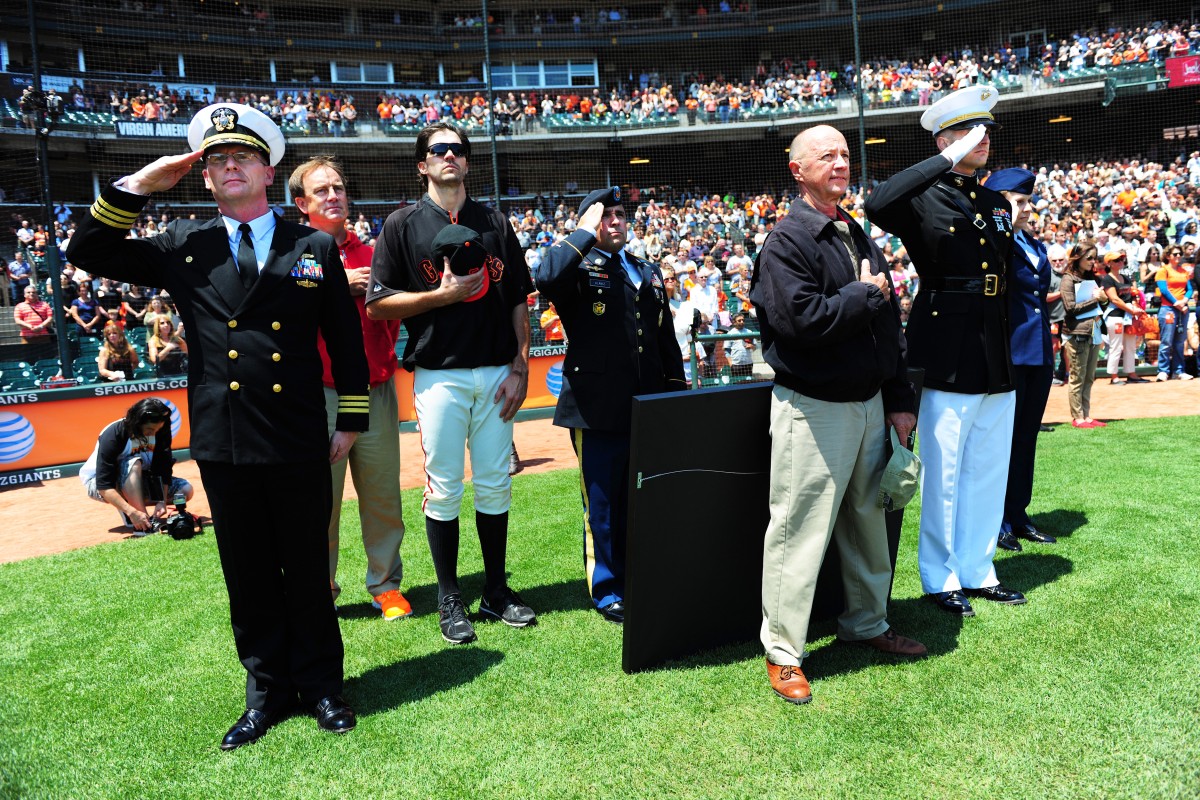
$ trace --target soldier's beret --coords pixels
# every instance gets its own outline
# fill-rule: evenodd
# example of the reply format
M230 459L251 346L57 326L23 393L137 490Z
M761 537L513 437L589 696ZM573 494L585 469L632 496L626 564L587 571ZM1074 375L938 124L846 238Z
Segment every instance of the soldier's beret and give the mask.
M581 217L589 207L596 202L600 202L606 207L611 207L621 205L621 192L620 187L615 186L596 190L588 194L581 203L578 209L578 213Z
M1020 168L1010 168L993 172L984 183L986 187L995 191L1009 191L1032 196L1034 190L1035 176L1031 171Z

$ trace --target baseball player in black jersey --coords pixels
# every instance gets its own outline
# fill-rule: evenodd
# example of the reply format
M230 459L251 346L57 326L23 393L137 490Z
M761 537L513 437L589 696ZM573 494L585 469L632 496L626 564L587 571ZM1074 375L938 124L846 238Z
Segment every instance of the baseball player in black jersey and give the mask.
M445 641L459 645L476 639L458 584L459 517L463 488L465 443L470 449L477 525L485 572L485 587L478 611L516 628L536 623L535 613L506 585L506 546L511 487L508 465L512 446L513 420L527 393L529 326L526 297L534 290L515 234L503 215L469 199L465 187L471 146L465 133L448 123L434 123L418 133L415 151L418 172L428 191L417 204L394 212L386 221L376 244L366 308L370 319L403 319L409 337L401 363L414 374L415 401L427 476L423 504L428 538L438 582L440 628ZM435 252L435 243L462 255L475 266L456 275L449 258Z

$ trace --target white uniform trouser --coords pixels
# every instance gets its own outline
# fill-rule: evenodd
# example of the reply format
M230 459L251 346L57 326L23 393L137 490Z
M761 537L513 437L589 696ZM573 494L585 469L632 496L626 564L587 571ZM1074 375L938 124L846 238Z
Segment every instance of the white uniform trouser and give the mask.
M456 520L460 513L465 465L465 448L470 448L475 510L494 516L507 512L511 503L511 480L508 469L513 439L513 422L503 422L500 416L501 405L494 402L495 393L511 371L508 365L473 368L431 370L418 367L414 372L415 407L424 456L427 479L424 491L423 510L428 517L440 521Z
M1015 410L1015 391L996 394L965 394L927 389L923 391L918 422L919 454L925 466L921 481L921 512L918 557L923 590L927 593L993 586L999 583L992 563L1002 520Z

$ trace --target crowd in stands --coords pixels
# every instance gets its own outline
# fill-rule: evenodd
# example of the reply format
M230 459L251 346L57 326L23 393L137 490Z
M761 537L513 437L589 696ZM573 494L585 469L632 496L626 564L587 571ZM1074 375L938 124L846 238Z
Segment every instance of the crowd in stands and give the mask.
M608 124L652 122L726 124L768 113L794 114L854 93L857 70L853 64L835 65L786 57L772 63L760 61L748 74L680 75L678 83L663 78L659 71L647 69L606 89L559 91L496 91L490 104L484 90L389 92L376 95L369 108L357 109L352 93L344 89L237 91L194 97L167 88L96 84L89 93L76 84L68 91L68 108L92 111L107 110L117 119L166 120L187 117L208 103L226 100L253 104L292 134L355 136L361 118L387 132L394 126L419 126L447 118L469 129L484 129L493 119L501 135L529 132L565 121ZM1136 64L1160 64L1166 57L1200 52L1200 24L1157 21L1138 26L1109 28L1082 28L1038 47L1015 47L1006 42L920 56L881 59L862 64L861 79L865 102L872 108L931 104L946 93L970 84L1028 80L1035 86L1051 85L1073 71ZM621 9L605 9L611 24L628 17ZM471 26L479 21L461 16L453 22L456 27Z

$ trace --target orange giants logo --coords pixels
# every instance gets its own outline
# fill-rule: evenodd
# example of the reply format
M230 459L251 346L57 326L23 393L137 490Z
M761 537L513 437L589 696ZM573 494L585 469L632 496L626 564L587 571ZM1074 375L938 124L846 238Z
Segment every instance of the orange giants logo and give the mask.
M424 278L429 285L434 285L440 283L440 274L434 268L432 261L429 258L421 261L419 267Z
M499 282L504 271L504 264L502 260L492 255L488 255L484 263L488 273L489 277L492 282Z

